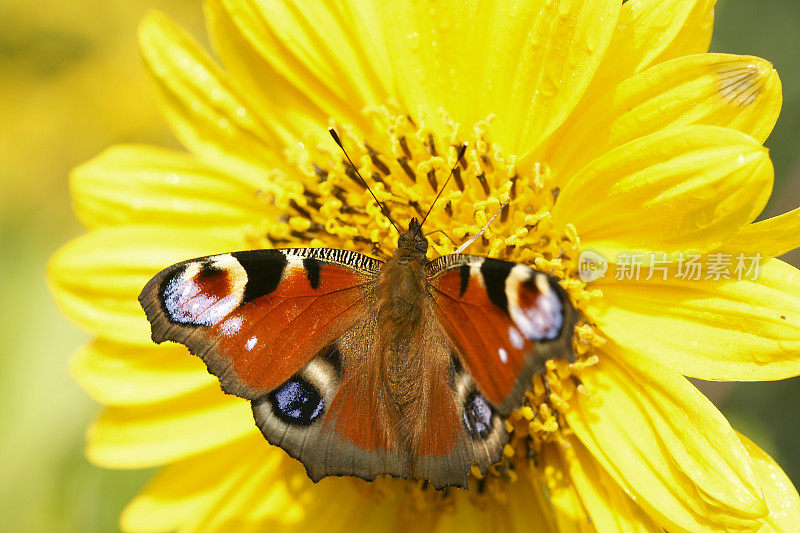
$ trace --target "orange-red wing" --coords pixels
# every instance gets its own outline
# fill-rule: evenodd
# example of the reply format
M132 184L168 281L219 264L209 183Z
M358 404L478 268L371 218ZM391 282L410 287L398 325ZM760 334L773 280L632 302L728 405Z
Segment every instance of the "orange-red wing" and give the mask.
M366 302L370 299L381 262L357 253L331 249L289 249L238 252L196 259L174 265L159 273L147 284L139 298L151 324L153 340L158 343L168 340L182 343L207 363L210 372L217 376L226 392L250 399L258 398L285 382L319 352L353 325L364 312Z
M544 363L551 358L574 359L571 342L577 314L567 295L554 278L523 265L484 257L460 255L448 255L428 263L428 270L437 316L467 369L483 395L503 414L518 406L525 391L530 388L532 375L544 369Z

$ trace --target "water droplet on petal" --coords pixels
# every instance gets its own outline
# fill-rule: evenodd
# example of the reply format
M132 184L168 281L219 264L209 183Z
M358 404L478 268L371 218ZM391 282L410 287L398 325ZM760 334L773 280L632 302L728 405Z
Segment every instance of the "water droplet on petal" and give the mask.
M418 51L420 47L420 38L419 33L415 32L408 35L409 46L412 51Z

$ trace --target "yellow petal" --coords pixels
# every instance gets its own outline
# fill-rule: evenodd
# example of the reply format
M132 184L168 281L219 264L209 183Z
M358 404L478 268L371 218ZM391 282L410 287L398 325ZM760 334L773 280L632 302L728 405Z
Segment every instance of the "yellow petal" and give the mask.
M554 516L557 531L561 533L592 533L596 531L576 489L562 463L557 450L551 446L543 448L540 459L544 475L546 494Z
M286 145L291 145L301 139L307 142L316 133L316 138L321 138L323 133L327 135L325 127L332 113L327 113L321 108L306 94L295 86L270 64L258 51L259 43L248 43L247 35L236 26L236 22L225 9L221 0L209 0L204 2L205 20L210 39L217 54L230 77L236 80L237 88L247 95L254 110L259 116L268 117L276 132ZM257 17L244 17L247 23L258 23ZM242 6L237 4L236 9L243 10Z
M345 2L322 1L299 4L289 0L245 1L213 0L207 4L213 42L224 64L251 94L258 94L268 113L274 113L290 130L304 139L318 131L325 136L328 116L358 124L362 121L364 106L386 104L389 93L387 86L391 81L389 65L373 2L357 0Z
M560 132L558 137L567 141L555 143L546 159L556 175L557 182L562 184L591 160L620 145L670 127L699 124L734 128L764 143L777 119L782 101L781 86L777 73L769 62L755 57L718 54L704 54L680 58L657 65L613 88L576 113Z
M561 447L562 462L565 466L572 482L597 531L602 532L610 531L639 532L662 532L661 527L636 504L609 475L605 472L576 437L568 437Z
M251 469L280 458L280 451L274 448L270 450L260 435L254 435L218 449L163 467L144 489L126 506L120 518L120 528L126 532L157 533L179 529L217 500L224 491L225 480L232 478L237 479L245 477Z
M581 441L617 483L651 516L668 530L696 531L726 527L752 527L767 511L756 475L747 453L721 413L684 378L677 373L647 360L637 361L637 366L619 364L615 355L620 349L607 344L599 362L579 376L585 388L567 413L568 423Z
M771 532L782 533L790 533L800 530L800 497L797 490L788 477L769 455L740 433L739 438L749 454L761 482L769 511L769 515L763 519L764 525L759 531L765 533Z
M87 458L97 465L114 468L145 468L162 465L192 456L233 442L243 437L258 433L249 403L245 400L224 394L216 383L200 390L162 402L143 406L107 408L88 430Z
M473 495L465 491L453 491L448 494L454 506L453 512L443 513L436 523L435 531L439 532L466 533L470 532L483 533L490 531L528 531L534 524L536 533L557 532L549 504L544 507L540 504L546 501L542 489L522 475L517 481L507 484L503 489L505 501L494 501L489 505L477 506ZM426 513L434 518L437 512ZM415 524L411 524L411 529L416 530Z
M758 252L767 257L776 257L792 250L800 246L800 207L784 214L754 223L744 227L740 232L724 245L724 250L736 253L749 253Z
M715 282L710 280L679 280L672 271L665 282L658 273L649 281L644 280L623 282L607 279L594 285L604 293L602 300L593 302L587 312L607 336L638 354L663 363L681 374L708 380L738 380L743 381L783 379L800 374L800 271L781 261L774 259L761 263L756 281L748 278Z
M467 127L494 114L493 137L506 152L521 154L532 148L558 126L574 108L592 77L610 40L621 4L614 0L536 0L525 2L506 0L491 3L474 1L412 2L395 0L381 3L387 28L389 54L401 103L414 114L420 105L432 116L441 106L459 123Z
M247 244L240 230L167 228L162 226L116 226L93 231L70 242L54 255L48 267L48 280L54 297L62 312L96 337L122 343L151 346L149 325L137 299L146 282L161 269L182 260L205 255L245 249Z
M655 64L682 56L708 52L712 37L714 22L714 10L717 0L694 0L690 2L683 2L693 4L683 23L679 28L677 33L667 45L663 47L659 55L649 64ZM652 0L646 0L640 7L644 9L651 8L657 3ZM680 4L680 0L675 0L672 5Z
M148 347L136 347L101 341L96 341L79 349L70 360L70 370L73 377L96 401L109 405L120 406L132 406L159 402L200 389L216 381L208 372L200 359L189 354L184 347L172 344Z
M267 201L258 198L256 189L210 168L187 154L154 147L122 145L110 148L92 160L76 168L71 174L71 190L77 216L90 228L121 224L162 224L166 226L192 226L199 227L255 225L271 208Z
M587 92L587 100L603 93L623 80L663 61L686 55L706 52L710 43L713 24L713 10L716 0L629 0L623 5L613 37L606 54Z
M403 489L408 487L402 481L381 479L371 483L359 479L343 477L328 477L315 484L308 477L301 463L287 456L283 451L266 445L271 450L270 455L244 471L244 475L230 475L221 480L221 490L210 504L195 514L181 529L186 532L215 531L260 532L273 531L304 533L310 531L373 531L386 529L388 522L402 530L402 523L414 529L425 529L423 524L434 523L438 517L435 513L400 514L399 504L404 500ZM380 484L393 485L395 497L386 503L368 496L381 494ZM258 452L263 458L265 452Z
M252 466L245 476L228 476L222 481L223 491L215 502L198 513L185 525L185 532L216 531L258 532L263 531L299 532L316 531L369 531L374 529L363 526L369 521L377 506L359 491L358 480L335 477L326 478L315 484L307 476L302 465L297 461L289 457L281 450L275 450L274 454L279 455L278 459Z
M566 183L553 210L554 223L564 225L573 223L585 247L594 249L612 260L621 252L648 250L673 252L714 248L734 235L740 227L752 221L763 208L772 189L773 169L766 149L750 137L737 131L711 126L687 126L662 131L619 147L593 161Z
M532 484L530 480L522 478L507 487L507 492L509 500L507 506L499 506L494 512L494 519L483 527L471 529L477 533L484 533L507 520L508 526L506 531L524 531L530 529L531 524L536 524L537 530L543 533L550 531L557 532L550 508L542 505L543 499L543 491L541 486L537 484ZM472 514L484 514L470 502L470 510L474 510ZM458 529L457 532L465 529Z
M282 144L278 135L254 113L242 94L200 47L183 31L161 14L151 12L143 19L139 33L140 46L146 65L153 77L160 94L166 116L176 135L187 148L201 160L232 175L238 176L257 188L267 185L266 169L281 165Z

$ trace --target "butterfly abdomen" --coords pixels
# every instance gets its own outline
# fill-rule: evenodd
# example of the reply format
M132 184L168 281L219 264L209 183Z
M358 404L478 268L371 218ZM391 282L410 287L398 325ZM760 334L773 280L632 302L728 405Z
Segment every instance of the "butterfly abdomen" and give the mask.
M396 420L397 439L411 456L419 447L428 415L431 392L426 376L431 375L434 355L425 334L425 325L433 322L425 295L426 274L424 254L413 254L399 246L398 253L383 266L378 283L377 315L379 326L374 345L375 355L380 361L379 370L381 374L378 380L385 389L385 398Z

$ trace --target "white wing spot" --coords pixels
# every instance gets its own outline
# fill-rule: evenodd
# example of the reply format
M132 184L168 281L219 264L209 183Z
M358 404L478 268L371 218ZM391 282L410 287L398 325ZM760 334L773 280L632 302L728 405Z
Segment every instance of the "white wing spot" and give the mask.
M525 342L524 338L516 327L510 325L509 330L509 339L513 347L520 350L524 347L524 342Z
M498 351L498 352L500 359L503 363L507 363L508 359L508 355L505 349L501 347Z
M254 348L257 343L258 340L256 336L252 336L247 340L245 344L245 348L249 351L250 351Z

